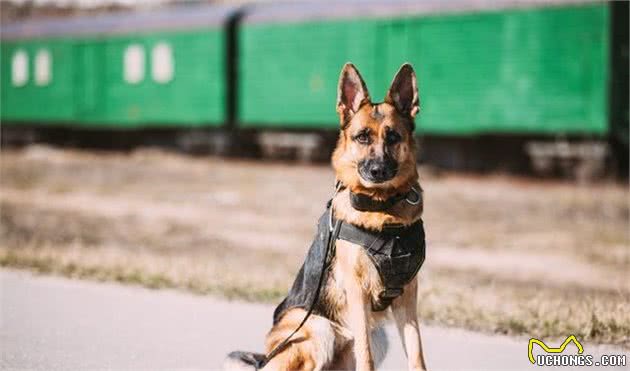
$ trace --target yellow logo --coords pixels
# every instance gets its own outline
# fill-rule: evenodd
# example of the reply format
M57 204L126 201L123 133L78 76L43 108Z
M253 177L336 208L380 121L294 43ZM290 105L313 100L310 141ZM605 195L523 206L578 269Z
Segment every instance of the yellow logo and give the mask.
M582 354L584 350L582 345L577 339L574 335L570 335L572 336L567 337L565 341L557 348L552 348L548 347L545 343L540 340L533 338L529 339L528 349L528 353L529 359L532 364L535 364L535 359L533 355L533 345L538 344L545 352L550 353L560 353L564 351L568 344L572 341L577 346L578 350L578 354Z

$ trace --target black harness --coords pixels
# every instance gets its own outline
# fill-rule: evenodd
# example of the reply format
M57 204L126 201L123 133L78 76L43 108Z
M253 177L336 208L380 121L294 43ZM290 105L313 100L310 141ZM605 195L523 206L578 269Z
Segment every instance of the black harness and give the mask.
M281 343L266 356L250 354L241 355L242 359L259 369L263 367L289 344L292 337L304 324L312 313L331 319L332 315L326 311L331 307L327 304L326 286L322 284L327 280L330 266L335 255L336 240L343 240L362 246L378 271L384 288L372 302L372 311L384 311L393 300L402 294L404 286L414 278L425 260L425 234L421 219L409 226L395 225L386 225L382 231L373 231L350 224L334 218L331 199L328 203L326 210L319 220L316 234L302 266L287 296L275 309L273 319L275 325L289 309L296 308L308 309L307 313L298 327ZM350 193L350 199L354 208L361 211L383 211L404 200L413 205L421 203L421 194L413 188L409 193L395 196L385 201L376 201L367 196Z
M422 222L420 220L409 226L386 226L383 230L378 232L372 231L339 221L341 227L337 239L347 241L363 247L378 271L384 288L379 294L377 298L372 300L372 311L384 311L392 301L403 293L403 288L413 279L424 262L425 256L425 236Z

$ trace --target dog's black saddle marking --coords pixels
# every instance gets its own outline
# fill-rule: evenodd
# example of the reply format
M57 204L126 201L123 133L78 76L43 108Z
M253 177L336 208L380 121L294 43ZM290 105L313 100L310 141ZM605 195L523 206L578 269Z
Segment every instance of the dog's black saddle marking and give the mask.
M329 217L330 207L326 211L320 218L317 227L317 232L310 247L306 257L287 296L278 306L274 312L273 321L274 325L278 322L283 314L289 309L298 307L306 309L313 307L313 313L321 315L325 314L326 304L325 285L321 288L321 292L318 299L316 296L316 290L321 276L325 284L327 279L328 267L334 254L329 254L330 259L324 260L329 242L332 237L330 232L329 221Z
M380 231L374 231L358 227L330 217L331 207L328 207L319 220L317 232L301 268L286 298L279 304L274 313L274 324L278 322L286 311L292 308L302 308L307 309L313 307L313 313L329 318L327 314L326 292L327 286L322 287L319 297L315 295L320 278L323 274L326 283L329 267L334 253L327 254L330 259L324 260L329 239L344 240L361 246L365 249L378 271L383 284L384 289L372 303L372 310L377 311L385 310L395 298L402 294L404 286L412 280L424 262L425 256L425 235L422 221L418 221L410 226L389 226ZM331 233L330 219L335 227L335 233Z

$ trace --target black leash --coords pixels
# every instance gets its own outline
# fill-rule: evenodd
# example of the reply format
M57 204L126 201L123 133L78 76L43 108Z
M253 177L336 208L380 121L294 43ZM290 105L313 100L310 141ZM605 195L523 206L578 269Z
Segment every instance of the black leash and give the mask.
M326 246L326 250L324 256L324 261L316 290L315 295L309 309L304 318L297 328L284 340L269 353L262 358L254 360L256 369L260 369L266 366L268 362L287 347L290 343L291 339L303 326L311 315L317 303L326 271L329 267L329 253L334 245L339 234L340 228L342 223L338 220L337 220L334 226L329 221L328 236L328 242ZM330 215L332 216L332 211L331 200L328 204ZM332 217L328 219L332 221Z

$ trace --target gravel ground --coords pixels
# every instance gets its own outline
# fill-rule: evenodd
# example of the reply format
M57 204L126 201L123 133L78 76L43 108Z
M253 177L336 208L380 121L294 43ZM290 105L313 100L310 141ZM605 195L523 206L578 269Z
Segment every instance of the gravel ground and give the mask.
M146 149L128 153L85 152L34 146L0 153L0 261L1 265L82 278L132 283L155 288L179 288L203 294L274 303L284 295L308 247L317 220L331 192L334 177L330 167L190 157ZM419 315L428 323L466 328L493 333L562 338L572 333L590 341L630 346L630 279L629 192L625 186L608 182L586 185L494 175L480 176L440 173L421 167L421 182L425 191L425 223L428 247L427 260L421 272Z

